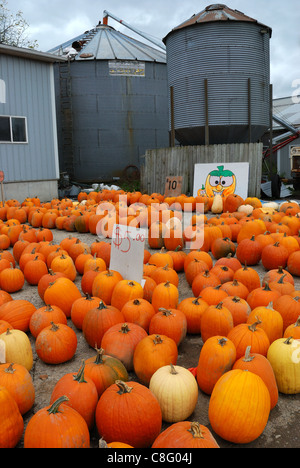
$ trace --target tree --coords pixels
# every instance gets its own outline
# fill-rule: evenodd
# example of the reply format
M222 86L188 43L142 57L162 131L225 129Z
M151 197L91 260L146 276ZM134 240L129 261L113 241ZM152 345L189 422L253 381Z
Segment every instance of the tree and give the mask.
M20 47L32 48L33 49L38 47L37 41L30 41L26 35L26 32L29 26L27 22L23 17L23 13L19 10L15 15L10 12L8 8L8 4L7 0L0 1L0 43L13 46Z

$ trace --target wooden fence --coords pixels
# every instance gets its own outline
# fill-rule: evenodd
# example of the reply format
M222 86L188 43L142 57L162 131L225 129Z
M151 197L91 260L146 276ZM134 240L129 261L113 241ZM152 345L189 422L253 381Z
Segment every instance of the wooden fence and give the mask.
M232 144L201 146L171 147L149 150L146 151L141 169L141 190L148 193L164 193L166 180L167 176L182 176L183 180L182 185L182 193L188 193L193 194L194 176L194 165L201 163L214 163L219 164L224 163L245 162L249 162L249 171L248 196L253 197L260 197L261 189L262 161L263 143L248 143L246 144Z

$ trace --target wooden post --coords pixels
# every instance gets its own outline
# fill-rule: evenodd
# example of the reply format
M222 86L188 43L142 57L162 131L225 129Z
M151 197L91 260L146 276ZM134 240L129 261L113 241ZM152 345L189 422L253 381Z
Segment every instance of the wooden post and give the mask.
M171 121L171 135L170 146L173 147L175 146L175 137L174 118L174 89L172 85L170 88L170 103Z
M251 121L251 78L248 78L248 125L249 139L249 143L251 143L252 134L251 127L252 122Z
M205 145L209 145L209 124L208 105L208 80L206 79L204 80L205 96Z

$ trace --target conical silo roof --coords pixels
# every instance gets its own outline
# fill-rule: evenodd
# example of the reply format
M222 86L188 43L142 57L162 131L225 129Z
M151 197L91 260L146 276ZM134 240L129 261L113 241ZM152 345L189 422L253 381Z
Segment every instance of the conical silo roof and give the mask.
M52 49L49 52L53 54L63 55L64 50L71 46L74 41L86 41L82 49L74 58L76 61L97 60L120 60L129 61L133 60L142 61L153 61L162 63L166 63L166 53L119 32L109 25L99 24L98 26Z
M164 43L168 35L174 31L198 24L205 23L223 21L233 21L252 22L260 25L265 28L267 28L271 36L272 29L267 26L263 24L258 22L257 20L246 15L240 11L234 10L230 8L224 4L213 4L208 6L203 10L198 13L193 15L188 19L174 28L168 34L163 40Z

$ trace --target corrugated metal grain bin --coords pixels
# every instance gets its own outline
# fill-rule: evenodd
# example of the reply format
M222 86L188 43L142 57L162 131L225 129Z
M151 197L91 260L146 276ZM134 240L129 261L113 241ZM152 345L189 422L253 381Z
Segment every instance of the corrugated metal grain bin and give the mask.
M245 143L258 141L269 127L270 97L270 68L269 45L271 34L270 28L236 10L233 10L222 4L213 4L170 31L162 41L166 44L167 58L168 86L173 89L174 127L177 140L184 145L221 144L228 143ZM171 131L171 117L169 127Z
M66 171L72 180L86 183L111 180L115 177L121 176L128 166L140 167L140 159L147 149L169 146L168 119L168 90L165 52L156 49L123 34L108 25L100 24L92 30L77 38L85 41L83 48L66 65L58 64L56 76L57 101L60 106L58 118L60 160L61 170ZM72 43L74 39L51 51L58 53Z

